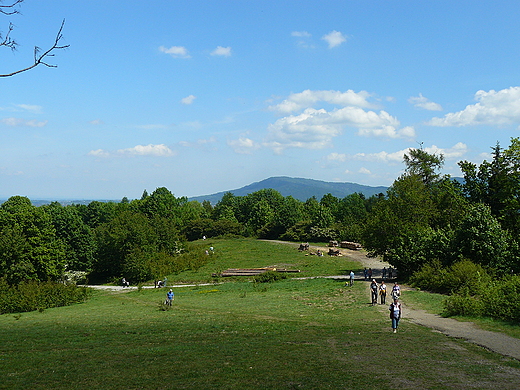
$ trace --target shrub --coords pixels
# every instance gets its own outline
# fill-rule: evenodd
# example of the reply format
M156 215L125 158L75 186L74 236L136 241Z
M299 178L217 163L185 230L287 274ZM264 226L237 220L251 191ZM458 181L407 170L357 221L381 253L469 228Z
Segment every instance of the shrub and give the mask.
M83 287L78 287L72 284L66 284L54 282L45 282L29 281L23 282L17 285L10 285L4 280L0 280L0 314L10 313L25 312L38 310L42 311L48 308L63 306L83 302L90 298L91 294L91 290Z
M508 321L520 322L520 302L518 298L520 295L520 277L516 276L508 277L501 280L490 283L488 288L483 293L482 298L484 309L484 315Z
M442 267L440 261L434 261L424 265L416 272L412 276L410 280L412 285L428 291L446 294L449 293L455 293L463 291L470 296L478 295L491 281L491 277L481 265L472 262L468 260L462 260L453 264L449 267Z
M481 300L475 298L471 296L462 294L455 294L445 299L444 315L449 316L456 315L477 316L481 316L484 312L484 306Z
M263 273L262 273L254 277L253 280L256 283L269 283L288 278L286 274L275 271L268 271Z

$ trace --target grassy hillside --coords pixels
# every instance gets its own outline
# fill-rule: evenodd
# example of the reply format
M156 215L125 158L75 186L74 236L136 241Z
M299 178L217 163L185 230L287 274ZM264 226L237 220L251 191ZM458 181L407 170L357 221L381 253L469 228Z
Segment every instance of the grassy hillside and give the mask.
M344 286L344 281L322 279L291 279L265 284L255 284L243 279L207 286L175 288L176 297L172 311L159 309L167 289L145 289L129 292L97 292L89 303L38 312L0 316L0 388L63 389L182 389L372 389L389 388L412 389L494 388L515 389L520 386L520 365L471 344L449 338L403 320L400 333L392 335L386 308L369 306L365 282L356 282L352 288ZM305 256L288 245L246 240L220 240L212 243L216 249L211 264L195 272L168 278L172 280L208 281L208 272L233 266L250 267L282 263L305 269L307 276L327 269L332 274L352 266L345 258Z

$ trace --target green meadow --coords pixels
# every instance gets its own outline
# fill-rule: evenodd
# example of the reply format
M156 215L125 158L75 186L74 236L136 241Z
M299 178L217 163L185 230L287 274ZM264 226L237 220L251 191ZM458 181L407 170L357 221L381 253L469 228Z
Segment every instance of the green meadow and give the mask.
M360 281L349 287L341 280L320 278L296 279L302 277L345 274L350 268L361 269L361 265L350 262L347 257L305 256L290 245L244 239L195 242L191 250L202 250L209 246L215 247L208 263L197 270L169 276L168 284L201 282L210 284L196 287L175 287L175 300L171 311L162 307L167 289L143 289L121 292L95 291L91 300L85 303L42 311L0 316L0 389L288 389L520 389L520 363L475 346L402 320L399 334L392 334L386 309L369 306L366 284ZM247 278L214 278L211 274L229 268L266 266L301 270L300 274L290 274L289 278L271 283L255 283Z

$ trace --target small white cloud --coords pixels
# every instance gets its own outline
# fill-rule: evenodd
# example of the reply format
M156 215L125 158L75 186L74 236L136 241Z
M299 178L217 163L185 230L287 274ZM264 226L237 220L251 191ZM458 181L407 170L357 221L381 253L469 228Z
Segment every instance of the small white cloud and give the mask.
M317 103L322 102L342 106L354 106L366 108L374 108L378 107L367 100L371 97L371 94L365 91L356 92L352 90L348 90L344 92L331 90L304 90L303 92L291 94L288 98L278 104L269 106L268 109L272 111L276 111L282 114L287 114L311 107Z
M125 155L150 156L166 157L176 155L170 148L163 144L156 145L150 144L148 145L138 145L132 148L122 149L118 150L117 153Z
M93 120L88 122L92 125L96 125L95 126L104 124L105 123L101 120L97 119Z
M410 97L407 101L415 106L415 107L420 108L431 111L442 111L442 106L439 104L431 101L427 98L425 97L421 94L420 93L418 97Z
M307 38L311 37L311 34L306 31L293 31L291 34L291 36L296 37Z
M190 95L186 97L182 99L181 98L181 103L185 105L191 105L193 103L196 98L194 95Z
M332 153L326 156L326 160L331 161L345 162L347 159L347 155L345 154L336 153Z
M335 30L323 36L322 39L326 41L328 44L329 48L333 48L340 45L347 40L346 36L341 33L341 32Z
M109 157L110 155L110 153L102 149L96 149L98 150L93 150L88 153L88 155L94 156L97 157Z
M358 172L361 174L367 175L371 175L373 173L368 169L363 167L361 168L360 168Z
M19 108L20 108L25 111L29 111L33 113L41 113L42 111L42 107L38 105L32 105L22 104L18 104L20 105L15 105Z
M244 137L240 137L239 139L235 140L231 140L226 143L237 153L240 154L250 154L253 150L258 149L259 146L252 140L248 138Z
M9 117L11 118L3 118L2 121L5 125L13 127L43 127L48 123L47 121L27 120L19 118Z
M172 46L169 48L163 47L165 46L160 46L159 49L162 52L170 55L175 58L180 58L187 59L191 58L186 48L182 46Z
M211 52L211 55L214 56L222 56L227 57L231 56L231 47L226 47L218 46L216 49Z

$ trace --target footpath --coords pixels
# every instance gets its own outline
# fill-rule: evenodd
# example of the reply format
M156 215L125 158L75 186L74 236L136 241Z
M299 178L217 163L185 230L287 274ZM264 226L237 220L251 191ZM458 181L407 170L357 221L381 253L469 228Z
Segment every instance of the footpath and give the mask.
M488 331L480 329L471 322L464 322L449 318L445 318L438 315L429 313L425 311L411 308L406 305L406 291L404 289L401 303L403 306L403 321L409 321L416 324L427 327L451 337L463 339L497 353L520 360L520 339L514 338L503 333ZM374 277L380 277L382 268L386 267L388 270L389 264L379 260L366 257L366 253L362 251L358 251L342 250L342 255L350 258L361 263L363 267L372 268ZM364 280L364 275L360 274L356 276L355 280ZM380 306L383 311L387 312L387 306ZM367 281L367 297L369 297L369 284ZM393 283L388 283L388 287L391 289Z
M480 329L471 322L463 322L448 318L444 318L438 315L429 313L425 311L411 308L406 305L405 290L402 302L403 308L403 322L409 321L416 324L427 327L451 337L463 339L497 353L506 356L511 357L520 361L520 339L514 338L504 334ZM360 263L363 267L372 268L373 273L373 277L380 279L383 267L388 268L390 265L378 259L368 258L364 251L356 251L345 249L339 249L342 255ZM124 291L137 290L136 286L125 287L117 286L92 286L90 285L85 287L115 291ZM167 288L201 286L214 284L199 284L195 285L179 285L167 286ZM355 279L357 282L365 280L362 272L355 275ZM348 276L344 275L338 276L329 276L328 278L348 280ZM379 305L380 310L386 311L387 307ZM369 284L367 281L367 297L369 297ZM142 286L142 288L154 288L154 286ZM391 290L391 282L388 285ZM311 250L319 249L313 247Z

